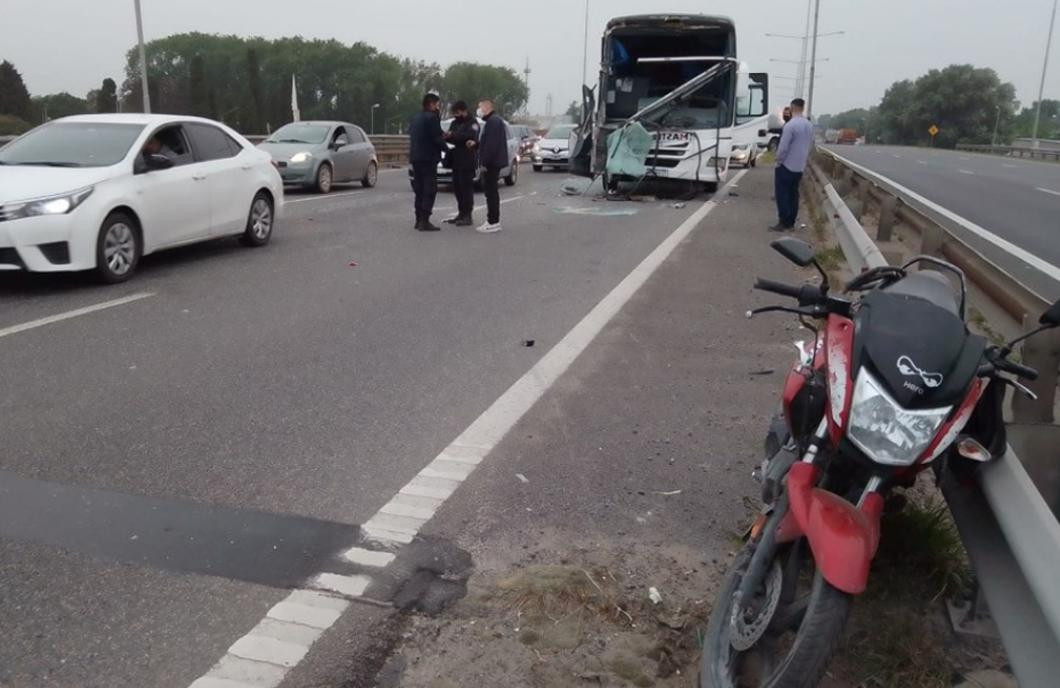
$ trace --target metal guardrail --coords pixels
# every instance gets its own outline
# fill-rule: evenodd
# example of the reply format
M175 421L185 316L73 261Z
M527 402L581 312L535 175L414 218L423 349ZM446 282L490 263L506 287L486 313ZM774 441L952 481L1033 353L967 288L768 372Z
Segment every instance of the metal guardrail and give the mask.
M957 150L990 154L1021 158L1060 162L1060 150L1035 149L1026 147L990 145L957 144Z
M1045 688L1057 685L1060 664L1060 523L1014 450L1010 447L1004 456L982 467L975 481L959 481L950 471L940 471L940 486L953 515L1020 685L1026 688ZM821 169L825 166L856 190L863 201L875 200L880 205L881 227L887 229L900 213L921 233L922 253L944 255L960 265L980 285L987 296L1010 287L1027 292L1007 305L1028 316L1025 306L1043 305L1045 301L1000 269L986 270L987 259L941 225L916 210L917 201L898 185L831 152L818 149L818 161L810 166L810 180L819 185L835 209L836 233L847 261L857 270L885 263L880 251ZM1041 369L1048 388L1056 392L1058 345L1051 356L1024 356L1024 361ZM1023 410L1022 415L1046 415L1042 407ZM1048 423L1052 421L1053 397L1048 398ZM1046 438L1047 451L1057 452ZM1042 429L1056 430L1050 424Z

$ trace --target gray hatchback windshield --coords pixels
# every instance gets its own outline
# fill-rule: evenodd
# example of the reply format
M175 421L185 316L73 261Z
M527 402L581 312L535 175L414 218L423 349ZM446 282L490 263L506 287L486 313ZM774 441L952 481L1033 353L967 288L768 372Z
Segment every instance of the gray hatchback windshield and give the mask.
M24 135L0 150L0 165L71 167L100 167L113 165L123 160L145 126L140 124L83 122L53 122L41 126Z
M267 139L267 143L292 143L315 144L323 143L330 129L329 125L293 123L282 127L275 132Z

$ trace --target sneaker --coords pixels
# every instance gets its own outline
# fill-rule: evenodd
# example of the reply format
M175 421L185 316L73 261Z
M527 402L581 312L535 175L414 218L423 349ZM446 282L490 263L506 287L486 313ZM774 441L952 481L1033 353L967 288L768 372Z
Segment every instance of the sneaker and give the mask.
M502 231L502 226L500 222L496 223L491 223L487 222L482 225L478 227L476 231L483 234L496 233Z

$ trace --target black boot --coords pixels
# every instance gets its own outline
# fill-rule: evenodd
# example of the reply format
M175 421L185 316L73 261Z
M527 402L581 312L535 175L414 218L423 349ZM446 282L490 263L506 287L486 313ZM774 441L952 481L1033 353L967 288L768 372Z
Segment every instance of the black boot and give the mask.
M419 231L427 232L434 231L440 231L440 227L433 224L427 219L423 219L417 224L416 229Z

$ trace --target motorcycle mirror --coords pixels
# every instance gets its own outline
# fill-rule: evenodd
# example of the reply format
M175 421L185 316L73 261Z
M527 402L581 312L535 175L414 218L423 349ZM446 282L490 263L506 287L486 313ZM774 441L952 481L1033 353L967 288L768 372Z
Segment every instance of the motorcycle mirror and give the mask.
M805 241L792 237L785 237L771 242L772 248L793 263L801 267L806 267L814 263L815 257L815 253L813 247Z
M1053 328L1060 327L1060 300L1059 300L1040 316L1039 324L1045 327Z

